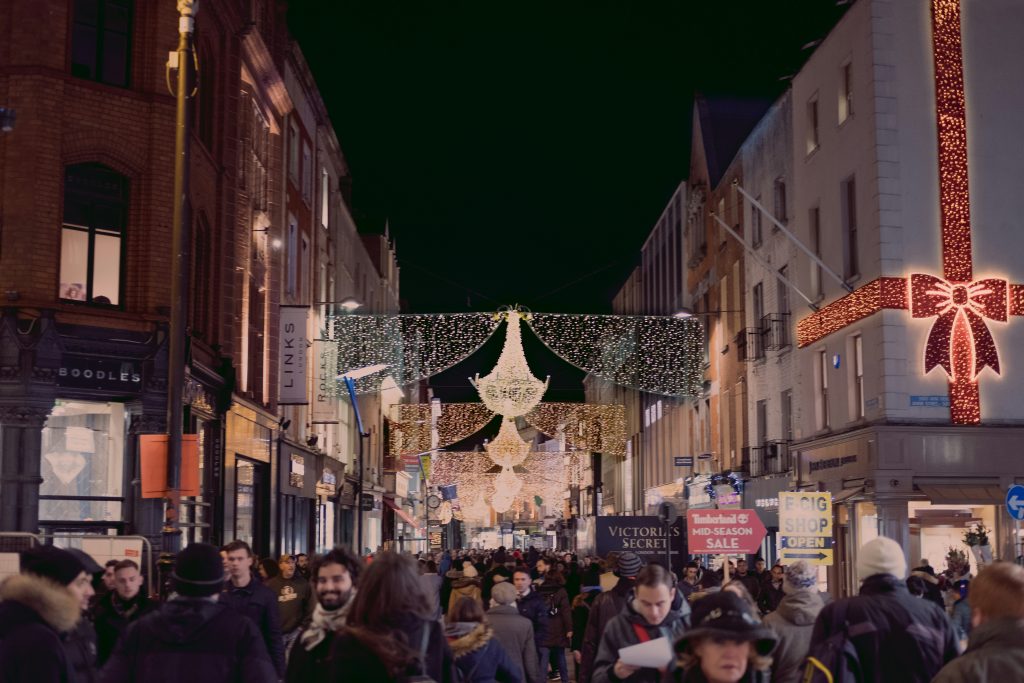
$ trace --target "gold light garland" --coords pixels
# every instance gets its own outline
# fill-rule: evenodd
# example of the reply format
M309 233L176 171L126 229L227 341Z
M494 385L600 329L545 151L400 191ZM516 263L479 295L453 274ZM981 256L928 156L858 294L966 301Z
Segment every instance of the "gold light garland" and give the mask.
M394 405L393 409L389 438L390 452L395 455L424 452L432 448L431 441L431 415L432 405L428 403ZM437 447L443 448L463 440L479 431L494 419L494 415L487 407L480 403L442 403L440 416L437 421L438 439Z
M556 438L564 434L566 449L599 452L611 456L624 457L626 440L625 408L621 405L611 404L567 403L541 403L525 417L526 421L549 437Z

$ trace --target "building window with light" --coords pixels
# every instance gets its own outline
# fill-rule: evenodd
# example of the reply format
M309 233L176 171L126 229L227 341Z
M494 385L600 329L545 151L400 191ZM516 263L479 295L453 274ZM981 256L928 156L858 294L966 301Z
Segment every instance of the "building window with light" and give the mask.
M71 36L71 70L72 76L124 88L129 85L130 63L132 42L133 4L130 0L74 0Z
M129 202L129 179L108 167L94 162L69 166L65 170L63 222L62 226L59 299L119 307L122 303L122 278L124 255L124 236L127 225Z
M830 429L830 417L828 387L829 389L828 374L829 363L827 353L824 349L818 352L816 373L817 385L816 403L818 422L818 430Z
M775 218L780 222L784 224L788 222L787 203L787 195L786 184L783 178L777 178L774 184L774 210Z
M856 185L854 175L841 182L841 201L844 267L844 278L849 279L859 276L858 234L857 227L856 198Z
M288 217L286 255L286 294L293 299L297 298L298 290L299 266L299 239L297 218L289 213Z
M807 102L807 120L806 153L809 154L815 151L819 146L819 121L818 98L817 93Z
M863 382L864 378L863 353L863 344L862 335L859 334L854 336L852 341L853 353L853 361L851 370L853 375L853 414L854 419L862 419L865 415L864 392Z
M763 238L763 222L762 211L754 203L751 206L752 211L751 218L751 243L755 249L761 245ZM759 194L754 201L759 206L762 198Z
M853 113L853 93L852 70L852 64L848 62L841 67L838 109L839 119L840 124L846 121Z

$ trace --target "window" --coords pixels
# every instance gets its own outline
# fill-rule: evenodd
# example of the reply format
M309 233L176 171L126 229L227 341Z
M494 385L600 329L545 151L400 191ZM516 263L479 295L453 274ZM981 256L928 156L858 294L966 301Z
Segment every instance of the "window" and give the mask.
M75 0L72 30L71 61L71 72L73 76L116 86L127 87L129 83L131 44L132 0Z
M853 388L854 395L853 397L854 419L859 419L865 416L864 394L863 383L864 370L863 363L863 350L862 335L853 336L853 365L852 369L854 377Z
M757 438L756 447L763 447L767 440L767 400L758 400L756 403L756 420Z
M777 278L777 290L778 310L781 315L788 315L790 311L789 286L783 280L789 278L788 265L779 269L780 278ZM782 324L787 324L784 320Z
M841 72L840 76L841 86L839 92L839 101L838 105L839 121L841 123L845 122L853 113L853 94L852 71L852 64L848 62L841 67Z
M751 228L751 242L754 249L761 245L763 238L763 216L761 210L752 203ZM755 201L759 205L762 197L758 195Z
M848 279L859 275L856 204L856 191L855 180L852 175L841 183L841 203L844 257L844 277Z
M300 138L298 124L294 118L289 121L288 160L288 170L290 179L297 184L300 182Z
M777 220L784 224L788 222L786 187L785 181L781 178L777 178L774 184L774 213Z
M781 393L781 415L782 437L787 442L792 441L793 437L792 408L792 389L787 389Z
M820 259L821 257L821 243L820 210L819 206L809 209L809 229L810 247L813 253ZM823 296L822 267L816 263L812 262L810 266L811 288L811 292L819 298Z
M211 268L211 231L205 217L198 215L193 227L190 296L191 301L189 321L192 333L211 342L210 329L210 312L212 287Z
M213 51L205 44L203 49L197 52L197 57L199 64L197 92L193 99L195 130L199 140L209 151L213 151L216 89L215 76L216 71L214 67Z
M329 229L330 205L330 176L326 168L321 168L321 200L320 205L321 226L325 229Z
M310 286L310 241L304 234L301 238L300 267L300 275L299 294L303 303L307 303L306 298L308 297Z
M299 258L298 226L295 217L289 214L288 219L287 237L286 294L293 299L296 298L298 291L298 280Z
M819 146L819 122L818 101L817 94L807 102L807 128L806 153L809 154L816 150Z
M304 140L302 143L302 170L301 185L303 198L307 204L312 204L313 183L312 170L312 153L309 144Z
M129 197L129 180L102 164L87 163L67 167L65 173L59 295L60 299L117 306L121 304L122 281L123 243L127 221Z
M756 327L760 327L764 312L763 283L758 282L753 288L752 293L752 308L754 319L752 324Z
M830 425L828 390L828 373L829 363L826 350L821 350L818 354L818 367L817 371L818 387L817 405L818 411L818 425L819 429L828 429Z

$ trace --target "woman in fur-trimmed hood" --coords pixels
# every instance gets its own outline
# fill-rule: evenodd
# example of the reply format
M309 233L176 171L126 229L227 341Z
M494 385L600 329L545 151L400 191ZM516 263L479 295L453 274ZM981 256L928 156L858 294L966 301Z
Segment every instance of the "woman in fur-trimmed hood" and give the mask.
M458 600L453 607L452 613L453 617L445 631L461 680L467 683L524 683L529 679L511 659L498 640L494 636L492 628L487 624L483 610L479 603L471 598L464 598Z

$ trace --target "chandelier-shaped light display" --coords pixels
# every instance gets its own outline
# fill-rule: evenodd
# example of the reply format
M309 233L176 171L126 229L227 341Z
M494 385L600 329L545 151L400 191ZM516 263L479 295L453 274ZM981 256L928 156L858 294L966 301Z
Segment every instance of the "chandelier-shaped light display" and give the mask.
M509 510L512 506L523 485L522 481L514 472L510 467L506 467L497 475L494 485L495 491L491 501L491 505L497 513L503 513Z
M550 377L543 382L532 375L526 360L522 344L520 322L522 315L517 309L510 309L504 313L507 320L506 336L503 349L495 367L488 375L469 380L478 391L483 403L493 412L506 417L518 417L524 415L535 407L541 400L547 388Z
M530 451L532 445L520 437L513 418L504 417L499 432L495 439L484 445L490 459L496 464L504 468L512 468L523 463Z
M439 509L439 519L442 525L450 523L453 518L453 510L450 501L443 501Z

